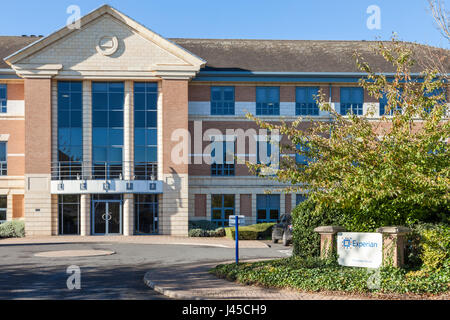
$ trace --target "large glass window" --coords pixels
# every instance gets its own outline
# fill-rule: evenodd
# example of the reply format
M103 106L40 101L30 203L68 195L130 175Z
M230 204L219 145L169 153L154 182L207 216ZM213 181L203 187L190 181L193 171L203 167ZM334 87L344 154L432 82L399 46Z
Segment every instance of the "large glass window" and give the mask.
M216 223L220 227L224 227L229 226L229 217L234 215L235 209L235 195L212 195L212 214L211 221Z
M0 195L0 224L4 222L6 222L7 218L7 196Z
M301 116L305 116L309 115L314 116L319 116L319 108L316 101L316 97L319 92L319 87L296 87L296 115Z
M235 92L234 87L211 87L211 115L235 115Z
M212 176L235 176L235 148L234 141L222 141L220 142L213 142L214 146L212 150L211 156L213 160L211 167L211 172ZM220 152L221 156L218 156Z
M266 223L277 222L279 218L280 214L280 195L257 195L257 223Z
M92 138L93 150L94 178L99 179L109 178L114 179L120 178L122 174L123 147L124 141L124 82L94 82L92 86L93 137Z
M383 94L383 95L379 102L380 104L380 116L392 116L395 114L393 113L402 112L402 108L401 105L398 105L394 108L390 110L389 115L387 111L388 105L388 99L386 94ZM397 101L401 101L402 97L403 89L400 89L398 92L398 97Z
M5 142L0 142L0 176L6 176L7 174L7 143Z
M82 129L83 125L82 118L82 82L74 81L58 81L58 163L58 177L61 179L74 179L81 174L81 170L83 154Z
M58 197L59 217L59 235L80 235L80 195L61 195Z
M134 99L135 109L134 113L135 125L135 175L137 180L149 180L153 177L156 178L157 172L156 168L157 158L158 131L157 118L158 88L157 83L136 82L134 85Z
M7 113L7 85L3 84L0 84L0 113Z
M158 195L143 194L141 195L135 195L135 226L136 234L157 234L159 221L158 220Z
M256 87L256 115L280 115L280 87Z
M297 194L296 197L296 204L297 206L301 204L302 203L307 200L307 197L303 194Z
M346 115L349 113L356 115L363 115L364 93L363 88L355 87L343 87L340 92L341 96L341 115Z

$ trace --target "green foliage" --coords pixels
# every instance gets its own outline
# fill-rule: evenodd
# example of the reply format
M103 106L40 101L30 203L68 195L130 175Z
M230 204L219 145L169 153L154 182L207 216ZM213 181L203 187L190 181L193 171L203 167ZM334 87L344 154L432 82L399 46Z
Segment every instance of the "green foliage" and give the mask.
M210 221L206 220L200 220L198 221L190 221L189 224L189 231L188 233L189 237L225 237L225 232L224 228L217 228L216 224Z
M239 227L239 240L252 240L267 239L271 237L273 227L276 223L262 223L264 224L259 224L248 226ZM229 228L225 228L226 236L231 239L235 240L235 235L236 231L234 227Z
M191 237L211 237L209 238L218 237L225 237L225 229L221 228L219 228L215 230L194 229L190 229L188 234L190 238Z
M445 224L418 224L412 227L412 233L408 237L408 241L406 253L406 264L411 268L420 268L426 271L434 271L450 265L450 226Z
M217 228L216 222L215 224L214 222L207 220L199 220L197 221L189 221L189 229L195 229L212 230L216 230Z
M406 293L425 294L438 294L450 291L450 268L446 267L434 273L412 272L396 268L382 268L378 275L374 274L373 270L362 268L339 267L334 261L326 261L316 258L301 259L299 256L280 260L251 263L220 265L210 271L212 273L222 278L248 285L258 285L277 288L290 288L308 292L331 291L339 291L355 293L393 293L402 294ZM375 289L370 289L368 285L375 276L379 276L379 286Z
M313 230L319 226L334 225L343 225L343 213L335 209L323 209L318 212L315 209L315 204L310 200L306 200L293 210L292 216L293 218L293 249L294 255L304 258L313 257L318 257L320 254L320 235Z
M25 237L25 225L23 221L11 221L0 224L0 239L3 238L20 238Z
M424 70L418 78L411 75L411 67L415 68L416 46L394 40L388 44L381 42L373 49L394 68L393 76L389 78L371 67L360 55L355 55L357 67L368 76L360 79L360 84L371 97L377 100L386 94L388 102L385 110L389 114L392 110L392 116L384 116L373 122L374 110L370 110L364 115L342 115L335 111L325 93L321 92L317 97L320 110L330 113L330 121L320 121L301 117L292 123L274 124L248 114L261 128L288 138L290 142L281 146L281 153L296 153L310 159L308 164L296 163L293 157L282 157L280 169L270 178L292 186L285 191L295 193L306 192L315 204L315 209L318 214L329 208L336 208L346 213L346 227L353 231L364 231L391 225L409 225L419 222L448 222L450 214L450 153L446 142L450 134L450 123L446 114L445 94L448 86L445 80L440 78L437 70ZM247 164L255 174L267 171L264 165ZM397 107L402 111L395 111Z

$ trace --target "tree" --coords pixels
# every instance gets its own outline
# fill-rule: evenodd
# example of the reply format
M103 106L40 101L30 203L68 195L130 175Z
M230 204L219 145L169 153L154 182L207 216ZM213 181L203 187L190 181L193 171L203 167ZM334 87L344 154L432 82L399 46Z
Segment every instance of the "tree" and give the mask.
M283 157L277 174L271 178L292 185L285 192L307 192L309 199L315 203L316 210L339 209L346 213L346 227L356 231L368 231L380 226L410 224L419 221L432 221L448 219L449 207L450 159L447 141L450 135L446 104L447 84L437 70L425 69L419 77L412 77L410 70L415 63L414 54L414 45L400 42L394 38L391 43L379 42L374 50L394 67L396 73L390 78L374 71L361 55L354 54L358 68L368 75L360 80L360 85L372 96L379 99L385 95L387 100L386 115L377 120L373 121L374 109L362 116L338 114L332 107L322 92L316 97L319 107L330 114L330 121L315 121L309 118L300 118L292 123L274 124L249 115L262 128L279 131L283 135L288 137L290 142L281 146L282 153L294 152L309 159L308 163L296 163L292 157ZM258 174L264 166L247 163L251 170ZM300 129L300 122L309 122L309 129Z

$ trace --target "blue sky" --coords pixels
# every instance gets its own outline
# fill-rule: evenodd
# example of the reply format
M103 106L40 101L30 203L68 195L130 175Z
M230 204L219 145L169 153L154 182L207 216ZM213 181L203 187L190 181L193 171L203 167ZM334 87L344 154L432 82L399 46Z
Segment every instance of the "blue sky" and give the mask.
M66 12L68 6L75 4L81 8L83 16L106 2L164 37L221 38L346 40L364 40L389 39L395 31L401 40L418 42L448 48L448 42L443 39L434 24L428 8L427 0L189 0L117 0L113 1L99 0L16 0L3 2L0 14L0 35L40 34L47 35L65 25L66 21L69 16ZM381 10L381 30L369 30L365 24L370 15L365 12L370 5L377 5Z

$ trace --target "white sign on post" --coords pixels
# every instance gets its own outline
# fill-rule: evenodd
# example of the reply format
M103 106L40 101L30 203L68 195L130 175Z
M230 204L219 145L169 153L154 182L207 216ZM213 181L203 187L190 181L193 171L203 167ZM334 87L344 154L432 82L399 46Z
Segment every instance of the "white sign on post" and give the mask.
M339 233L337 239L338 254L339 258L338 260L339 264L343 266L372 268L376 269L382 266L382 252L383 242L381 233Z
M231 227L235 226L236 222L236 216L230 216L229 219L229 226ZM239 222L238 220L239 226L244 226L245 224L245 216L238 216Z

